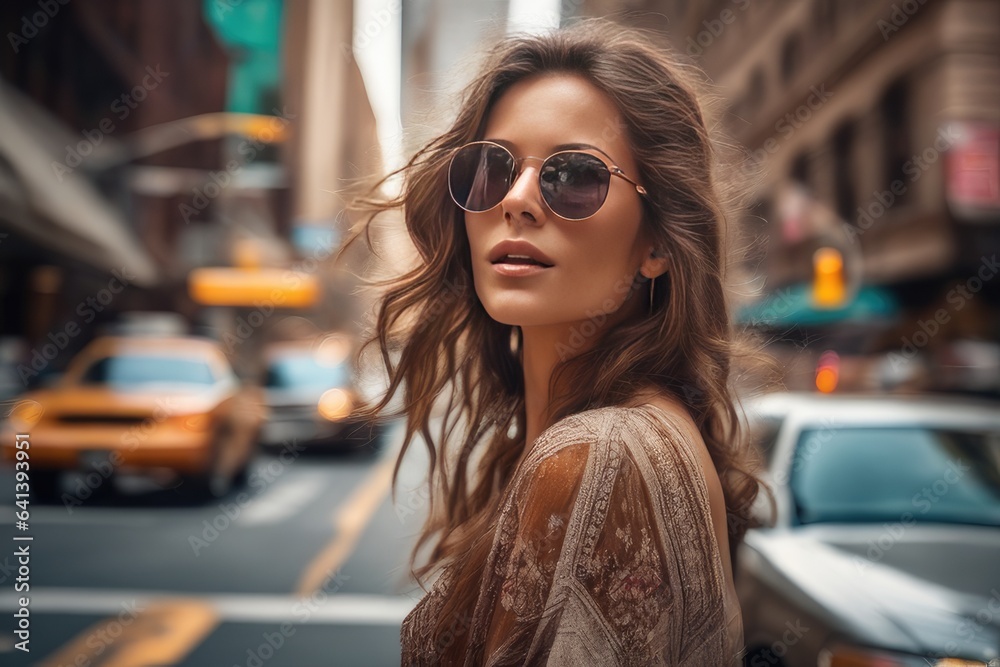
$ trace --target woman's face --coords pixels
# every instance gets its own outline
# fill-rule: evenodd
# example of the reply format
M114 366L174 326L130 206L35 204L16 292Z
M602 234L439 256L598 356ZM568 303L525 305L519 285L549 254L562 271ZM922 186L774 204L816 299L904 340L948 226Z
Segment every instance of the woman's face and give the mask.
M540 194L538 175L542 159L520 160L520 171L509 192L497 207L481 213L465 212L465 225L470 245L474 282L478 296L491 317L498 322L525 327L592 321L599 329L604 323L621 319L644 299L632 297L629 310L620 308L631 293L634 278L653 248L640 226L642 211L641 196L632 184L620 177L611 177L606 201L596 214L583 220L568 220L555 215ZM517 159L530 155L544 159L565 145L586 144L602 150L607 156L592 148L580 148L623 170L631 180L644 184L624 132L624 124L613 102L585 78L570 74L542 74L517 82L500 97L490 113L482 139L505 145ZM527 241L545 256L552 266L515 276L490 260L496 245L505 240Z

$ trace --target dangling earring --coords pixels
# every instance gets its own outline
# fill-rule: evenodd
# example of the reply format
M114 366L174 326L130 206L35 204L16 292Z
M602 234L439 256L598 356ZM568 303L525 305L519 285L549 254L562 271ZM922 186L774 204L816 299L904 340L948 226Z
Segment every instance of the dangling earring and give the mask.
M655 278L650 278L649 281L650 285L649 294L649 315L652 316L653 312L654 291L655 283Z

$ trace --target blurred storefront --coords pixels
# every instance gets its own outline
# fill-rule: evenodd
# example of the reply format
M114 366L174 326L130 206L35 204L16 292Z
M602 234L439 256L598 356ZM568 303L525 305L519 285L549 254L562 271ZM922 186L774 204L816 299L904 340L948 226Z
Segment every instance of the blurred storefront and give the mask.
M356 64L350 56L352 4L319 0L143 0L108 0L60 5L35 26L36 1L14 0L0 9L0 28L18 40L0 55L0 203L0 301L3 335L29 355L69 325L80 332L45 366L58 369L105 324L132 310L173 311L183 316L194 331L220 336L237 331L252 313L244 299L249 287L213 282L211 303L200 302L190 276L198 269L232 267L259 289L261 276L280 276L274 290L305 271L304 282L322 284L308 305L291 299L252 333L257 340L287 312L311 318L318 330L350 326L358 316L348 275L357 274L363 258L334 274L327 259L349 223L343 212L352 180L377 172L379 153L371 107ZM125 265L133 278L106 303L87 304L105 293ZM227 305L223 284L236 291Z
M742 289L740 308L747 314L788 290L801 290L815 281L813 258L818 248L833 247L842 253L849 300L879 288L899 304L894 318L865 319L865 328L850 318L824 322L745 319L778 338L774 352L796 368L785 380L790 388L813 388L820 354L831 349L866 366L854 381L867 388L919 388L1000 393L1000 288L996 255L1000 247L1000 4L991 0L951 0L852 2L813 0L794 2L727 0L701 2L589 0L580 4L581 15L610 14L625 22L666 32L673 46L705 68L724 104L716 115L748 155L740 177L750 185L756 202L733 245L744 255L742 270L732 281Z
M101 327L119 313L140 307L165 310L176 308L173 289L178 255L177 193L151 196L131 187L133 169L181 167L196 169L218 165L219 141L195 142L151 155L134 155L127 138L144 128L222 107L228 58L200 18L198 3L104 1L58 6L54 13L38 14L38 4L20 0L4 4L0 19L4 34L19 35L18 43L0 57L4 94L0 109L6 123L3 141L4 157L16 177L7 191L8 200L20 203L29 216L16 215L17 207L7 205L1 225L5 234L2 303L5 336L22 338L29 353L57 349L57 356L45 359L45 368L59 370Z

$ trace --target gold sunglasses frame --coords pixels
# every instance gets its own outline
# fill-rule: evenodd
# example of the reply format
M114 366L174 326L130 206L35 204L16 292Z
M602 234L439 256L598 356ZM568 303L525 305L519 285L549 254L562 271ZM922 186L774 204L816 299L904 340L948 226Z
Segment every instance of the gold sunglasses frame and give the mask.
M593 157L598 157L579 149L570 149L558 151L544 158L536 156L528 156L516 157L510 149L499 143L487 140L480 140L467 143L455 149L449 161L448 172L448 188L452 201L464 211L476 213L486 212L493 209L502 202L502 198L493 206L482 211L478 211L467 209L459 203L452 190L451 181L451 171L455 159L460 152L468 147L480 144L485 144L500 148L510 156L514 165L512 172L511 188L522 170L519 164L528 159L541 160L543 164L555 156L565 153L579 153ZM645 188L627 176L622 169L615 164L613 158L604 151L596 147L588 147L607 158L609 164L598 158L604 165L610 175L619 177L631 184L640 195L648 198L648 194ZM589 215L582 218L568 218L554 211L543 194L542 199L548 209L555 215L566 220L583 220L591 217L597 213L607 200L607 194L598 209ZM541 186L541 169L539 169L538 180L539 192L543 192Z

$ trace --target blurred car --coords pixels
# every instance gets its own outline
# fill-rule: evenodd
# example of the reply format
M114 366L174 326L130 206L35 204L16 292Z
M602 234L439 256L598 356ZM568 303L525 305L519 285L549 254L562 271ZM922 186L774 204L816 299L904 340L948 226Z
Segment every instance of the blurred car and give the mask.
M255 452L261 420L260 389L243 385L235 374L220 346L212 340L193 337L126 337L108 336L95 339L71 360L66 372L54 386L24 394L13 408L7 429L30 436L30 488L38 497L58 497L63 472L79 470L100 483L115 474L130 473L181 479L181 491L197 496L221 496L244 477ZM5 460L15 459L13 432L3 438L2 455Z
M995 402L948 396L866 396L778 393L747 402L749 429L769 464L764 480L775 493L776 511L773 516L763 491L754 512L763 525L750 529L737 555L735 577L744 620L748 665L852 667L1000 665L1000 410Z
M13 399L25 389L25 383L21 378L18 367L23 361L26 355L26 346L21 338L10 336L0 336L0 421L6 418L10 405Z
M351 358L353 340L347 335L335 334L316 339L273 343L265 349L265 369L264 392L268 415L260 436L263 444L272 447L291 442L306 445L330 446L343 449L360 449L372 454L377 453L381 432L379 423L360 418L354 413L365 399L355 382Z
M133 336L154 335L166 337L179 336L185 336L190 332L186 319L178 313L170 311L126 311L119 314L114 322L106 326L106 331L101 332L108 335L125 336Z

